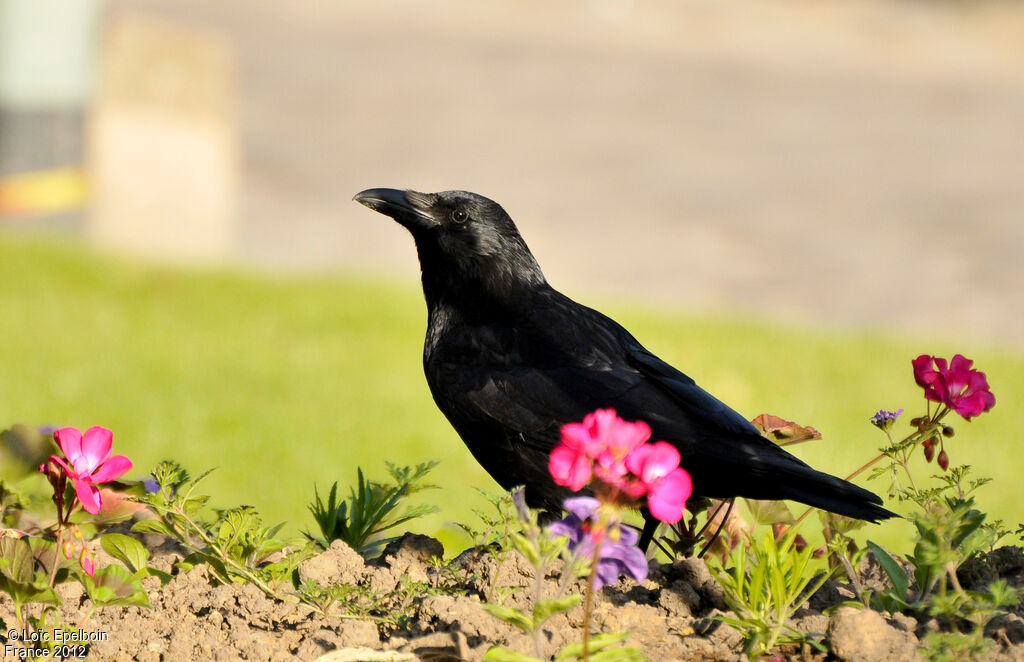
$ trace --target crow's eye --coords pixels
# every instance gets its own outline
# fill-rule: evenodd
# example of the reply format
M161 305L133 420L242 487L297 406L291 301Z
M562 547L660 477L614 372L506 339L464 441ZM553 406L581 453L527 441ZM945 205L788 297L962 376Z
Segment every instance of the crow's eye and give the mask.
M451 213L451 217L453 221L460 224L465 222L467 219L467 215L465 211L461 209L454 209Z

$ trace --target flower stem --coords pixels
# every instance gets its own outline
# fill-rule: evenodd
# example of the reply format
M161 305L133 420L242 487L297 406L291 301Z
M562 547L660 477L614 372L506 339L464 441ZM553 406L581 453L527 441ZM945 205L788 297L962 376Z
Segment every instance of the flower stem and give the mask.
M542 599L543 595L543 585L545 574L546 564L542 558L535 567L534 588L533 605L538 605ZM541 623L534 622L534 627L531 634L533 641L535 655L539 658L543 658L542 653L542 634ZM536 546L539 535L536 528L531 527L530 532L531 542Z
M582 658L584 662L589 661L590 627L593 605L593 596L594 592L593 585L596 577L598 564L600 559L599 553L602 542L598 542L595 546L591 563L591 569L587 581L587 589L585 598L584 613L584 627L582 645Z
M62 552L63 540L65 529L63 522L58 523L58 531L56 543L56 547L54 551L54 557L50 573L49 582L50 589L54 586L56 573L60 563L59 559Z

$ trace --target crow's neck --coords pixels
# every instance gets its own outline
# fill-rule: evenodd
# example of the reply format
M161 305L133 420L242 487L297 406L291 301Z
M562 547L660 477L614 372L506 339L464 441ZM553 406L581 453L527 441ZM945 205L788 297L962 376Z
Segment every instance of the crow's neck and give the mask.
M550 288L536 260L529 252L480 257L476 256L455 260L439 260L421 250L422 281L425 298L432 320L440 313L446 321L456 320L468 323L498 322L521 315L532 306L537 293Z

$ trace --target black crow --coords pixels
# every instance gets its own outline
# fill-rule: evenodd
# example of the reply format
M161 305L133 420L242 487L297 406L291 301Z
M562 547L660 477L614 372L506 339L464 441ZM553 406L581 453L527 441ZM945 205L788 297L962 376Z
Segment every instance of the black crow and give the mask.
M614 408L623 419L647 421L652 430L652 440L665 440L679 448L683 466L692 476L694 497L774 499L789 499L853 518L874 521L894 516L877 495L839 478L815 470L764 437L745 418L698 386L692 379L645 349L628 331L607 316L575 302L551 287L507 212L497 203L471 192L449 191L431 194L390 189L368 189L354 196L356 201L395 220L411 232L418 252L428 313L423 359L426 378L435 402L484 469L505 489L524 484L530 506L557 512L568 490L555 485L548 471L548 456L560 439L560 427L600 408ZM654 533L650 518L644 533Z

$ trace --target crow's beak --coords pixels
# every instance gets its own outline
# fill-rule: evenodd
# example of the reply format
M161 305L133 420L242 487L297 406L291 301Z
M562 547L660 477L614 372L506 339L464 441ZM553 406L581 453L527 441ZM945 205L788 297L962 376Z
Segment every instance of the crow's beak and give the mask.
M415 192L384 188L374 188L365 190L355 195L353 199L373 210L391 217L409 229L431 227L438 224L428 210L433 202L433 195Z

